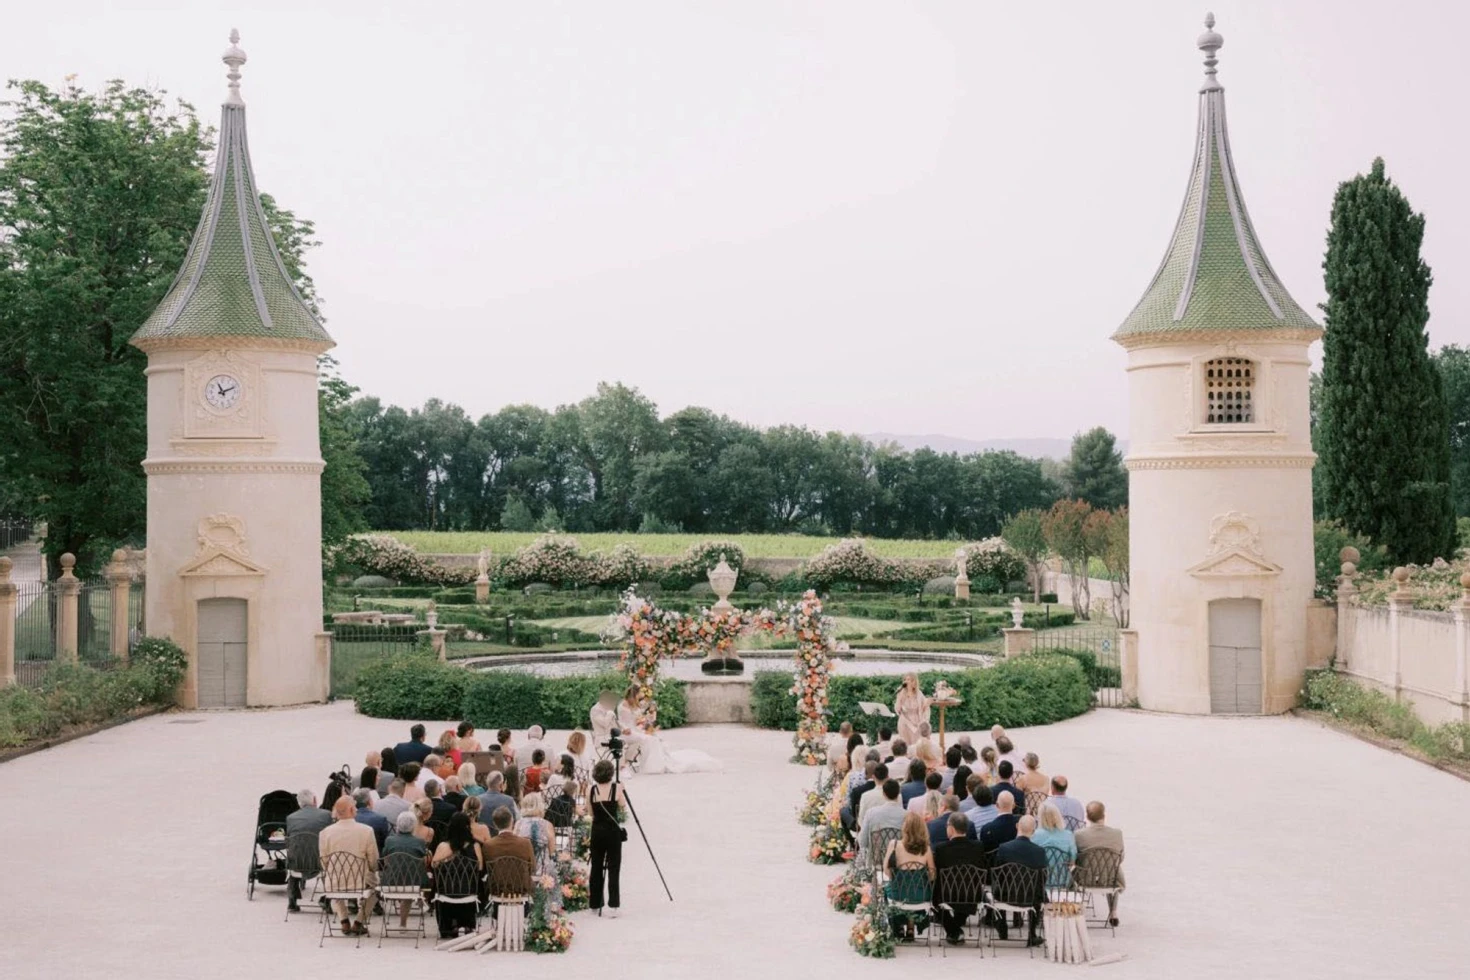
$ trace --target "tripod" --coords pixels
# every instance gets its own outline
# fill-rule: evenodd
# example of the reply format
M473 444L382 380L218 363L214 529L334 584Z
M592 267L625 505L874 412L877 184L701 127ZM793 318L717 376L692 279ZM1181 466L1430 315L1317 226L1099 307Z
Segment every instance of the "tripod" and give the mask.
M632 816L669 900L673 901L672 895L643 828L631 798L621 786L620 773L624 745L619 728L612 728L608 741L605 744L613 758L614 766L614 800L620 795L627 804L629 811Z

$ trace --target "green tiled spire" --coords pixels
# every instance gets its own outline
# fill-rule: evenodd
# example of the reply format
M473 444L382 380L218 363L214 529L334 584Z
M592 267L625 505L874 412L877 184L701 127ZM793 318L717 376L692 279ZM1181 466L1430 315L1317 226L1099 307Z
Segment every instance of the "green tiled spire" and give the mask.
M239 34L233 30L223 59L230 69L228 94L223 106L215 169L205 209L180 272L162 302L131 340L136 346L164 339L245 337L308 341L332 346L332 340L299 295L281 261L261 207L249 155L244 104L239 95L240 68L247 56L237 45Z
M1317 324L1291 297L1268 261L1250 221L1234 169L1227 132L1223 88L1216 79L1216 54L1224 39L1213 30L1214 16L1209 14L1197 43L1205 53L1205 82L1200 91L1199 120L1193 169L1175 232L1161 264L1143 297L1115 333L1114 339L1206 331L1318 330Z

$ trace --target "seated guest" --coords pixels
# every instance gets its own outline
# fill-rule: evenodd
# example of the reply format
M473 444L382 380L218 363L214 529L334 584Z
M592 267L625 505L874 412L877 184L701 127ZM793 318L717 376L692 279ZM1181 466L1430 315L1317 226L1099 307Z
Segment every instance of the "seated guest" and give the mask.
M501 876L497 882L501 894L529 894L531 873L535 863L535 852L531 841L515 833L512 828L515 818L510 808L501 805L493 811L491 818L494 834L492 841L484 847L484 857L487 864L501 857L519 857L525 862L524 878L518 873Z
M901 800L906 808L914 799L922 796L927 788L925 784L927 770L921 760L914 759L909 761L906 769L906 780L901 787ZM890 773L904 771L899 769L891 761L888 765Z
M892 734L891 729L884 727L880 727L878 734L878 742L874 747L880 752L880 761L885 761L892 756L891 748Z
M576 765L574 757L569 754L562 754L559 760L557 768L549 773L544 782L545 795L549 798L554 798L562 794L562 787L569 783L573 786L572 793L576 795Z
M523 783L524 791L528 793L540 792L546 778L550 775L550 770L546 763L546 754L544 749L538 747L531 751L531 765L527 767L524 773Z
M448 758L440 756L436 752L425 759L424 768L421 772L420 781L432 777L442 781L455 772L457 765L453 764Z
M1035 869L1044 869L1048 866L1045 852L1030 839L1036 830L1036 819L1028 815L1022 817L1016 822L1015 837L998 848L993 856L992 869L1009 864ZM1036 931L1041 919L1041 906L1046 900L1045 878L1041 877L1033 888L1013 891L997 879L993 887L997 899L1011 905L1030 906L1032 910L1028 914L1028 946L1041 945ZM1007 939L1007 928L1004 916L998 916L995 924L999 939Z
M486 778L486 792L479 797L482 807L480 821L491 827L492 834L495 832L491 817L497 808L504 807L511 813L513 821L517 813L515 800L504 792L505 784L505 774L497 771L491 771Z
M373 766L365 766L361 772L357 788L367 789L371 795L371 803L376 803L380 795L376 790L379 780L379 770Z
M430 779L425 786L425 794L431 804L431 819L447 822L458 810L443 798L444 784L436 779Z
M317 800L314 792L308 789L304 789L297 792L298 809L287 815L285 822L285 830L288 841L293 834L306 833L318 834L332 823L332 813L317 806ZM288 911L299 911L298 903L302 880L291 876L288 880Z
M891 756L884 759L889 766L891 773L904 773L909 770L910 758L908 754L908 745L906 741L900 738L895 738L891 744Z
M396 823L398 816L409 809L411 805L403 796L405 785L402 779L395 776L388 786L386 794L380 798L373 808L374 812L382 816L392 824Z
M368 826L374 831L377 847L381 850L391 829L390 821L372 810L371 791L364 788L359 788L353 792L353 798L356 808L355 818L357 822Z
M518 803L523 795L522 772L519 768L509 766L504 773L505 781L504 792Z
M536 724L528 728L526 743L519 750L521 759L527 759L538 748L545 753L549 751L545 743L545 730L543 726Z
M323 794L321 808L329 812L333 810L336 801L344 795L342 782L335 778L331 778Z
M954 770L950 792L954 793L962 803L968 798L968 791L969 780L972 774L970 767L962 763Z
M367 923L375 904L379 853L373 828L357 821L358 808L351 797L338 798L332 812L334 822L318 834L319 854L322 867L322 887L327 891L355 890L365 883L368 887L354 917L350 915L347 903L341 899L331 901L333 913L339 918L343 935L367 935ZM356 879L335 879L329 872L331 855L340 853L353 855L365 864L365 881Z
M1032 836L1032 841L1048 853L1049 871L1048 886L1054 888L1067 887L1070 883L1070 868L1076 862L1077 850L1073 832L1066 828L1059 809L1049 801L1041 807L1038 828Z
M458 747L461 752L482 752L481 744L475 736L475 727L467 721L461 721L456 729L456 736L458 740Z
M1121 831L1105 823L1105 807L1100 801L1092 801L1087 804L1086 813L1088 824L1085 828L1076 831L1074 837L1079 861L1085 864L1088 851L1107 850L1116 852L1121 862L1124 850L1123 836ZM1084 882L1095 887L1123 887L1125 883L1120 863L1114 882L1100 881L1084 877ZM1117 911L1117 895L1109 895L1109 911L1110 925L1118 925Z
M994 854L999 847L1015 838L1018 820L1014 813L1014 797L1010 792L1002 791L995 796L996 816L980 828L979 839L988 854Z
M572 780L563 780L559 786L554 786L547 797L546 812L546 820L555 828L572 827L579 812L576 799L577 783Z
M956 770L962 765L963 759L962 752L959 745L953 745L945 752L944 766L940 771L942 779L941 788L944 792L949 792L955 787L954 780Z
M439 756L452 770L457 769L462 761L461 753L458 747L458 740L454 730L450 729L442 732L434 753Z
M889 779L889 769L885 763L879 763L874 768L872 776L873 788L863 793L860 798L856 818L857 827L863 828L867 813L874 807L882 803L885 799L884 785ZM894 780L895 785L899 784Z
M419 778L423 771L420 762L408 762L399 767L399 778L406 784L402 795L405 801L412 804L425 797L422 788L419 784Z
M840 751L841 747L839 745L839 752L829 755L828 767L833 781L844 782L850 771L850 759L844 752Z
M427 845L432 846L434 841L435 833L434 828L427 823L433 817L433 807L431 801L426 797L418 800L412 806L412 811L418 823L413 833Z
M461 810L467 795L464 791L462 784L458 775L452 775L445 780L444 785L443 800L457 811Z
M430 858L428 846L413 833L418 821L413 813L405 811L399 814L395 822L393 833L389 834L382 849L382 855L385 861L391 855L397 853L409 854L422 864L426 866ZM398 908L401 927L406 927L411 906L411 902L399 901ZM420 884L427 884L428 880L426 875L420 879Z
M469 826L469 820L463 813L456 813L450 821L445 840L438 845L433 854L432 863L436 867L451 859L461 855L474 861L477 868L484 868L480 847L476 845ZM477 904L472 903L435 903L441 940L474 931L477 923Z
M969 799L970 806L961 805L961 809L977 828L982 827L998 816L999 810L994 804L994 798L989 787L978 781L980 777L976 776L971 779L977 781L973 783L972 795Z
M938 815L942 809L944 794L940 792L941 776L936 770L927 774L924 782L925 792L919 796L909 801L906 808L909 812L916 813L927 821ZM922 764L919 760L913 760L917 763Z
M506 728L502 728L497 733L497 743L508 764L514 764L516 760L516 750L511 747L512 732Z
M1009 792L1014 800L1018 814L1024 812L1025 796L1019 787L1014 785L1012 765L1007 761L1001 761L998 765L999 781L991 786L992 795L998 801L1001 792Z
M841 808L841 822L850 834L856 830L861 797L877 786L874 775L880 763L870 758L864 764L865 768L863 781L848 790L847 801Z
M829 767L835 767L837 755L848 752L847 743L852 733L852 726L850 722L844 721L839 725L838 729L829 733L827 740L827 763Z
M1036 753L1026 753L1023 758L1024 768L1014 781L1015 785L1025 793L1042 792L1048 792L1051 778L1039 769L1039 758Z
M954 896L946 895L943 890L946 879L943 871L947 868L965 866L985 868L985 851L977 840L974 825L964 813L954 812L945 815L945 841L935 846L934 856L937 878L934 899L935 906L940 908L941 921L948 941L954 946L963 943L963 926L968 917L978 912L976 904L955 902ZM931 841L934 834L931 827Z
M932 737L932 730L928 722L921 722L919 729L919 738L915 745L911 746L911 752L914 757L924 762L927 770L934 771L940 768L942 759Z
M426 730L423 724L415 724L410 731L410 741L398 743L394 748L394 754L397 764L401 766L408 762L422 763L432 751L431 747L424 741Z
M1022 756L1015 748L1009 736L1003 734L995 741L995 748L997 755L997 766L1002 762L1009 762L1014 770L1022 765Z
M535 855L536 874L556 875L556 862L554 858L554 831L552 825L545 817L544 797L539 793L532 792L522 798L520 818L514 822L514 833L530 841Z
M482 807L480 797L467 797L463 805L462 811L471 822L471 832L477 843L483 845L488 844L493 836L487 824L481 821Z
M979 750L980 771L988 777L992 782L998 778L997 767L998 763L995 749L988 745Z
M380 798L387 795L388 785L397 776L397 760L393 747L385 747L380 754L381 763L379 767L379 779L378 784L375 788Z
M580 730L574 730L568 735L565 754L572 757L576 766L588 771L589 773L596 760L587 733Z
M855 763L855 767L846 780L846 792L851 793L854 787L860 784L871 780L872 775L867 765L868 762L878 763L882 761L876 749L862 749L862 754Z
M1085 823L1085 814L1082 804L1077 799L1067 795L1069 783L1065 775L1057 775L1051 779L1051 793L1050 802L1056 806L1070 827L1076 828Z
M461 764L457 772L462 792L468 796L477 796L484 792L484 788L477 783L477 772L473 763L466 761Z
M940 813L926 822L930 837L931 845L937 848L947 840L947 829L949 825L949 818L959 812L959 800L952 793L943 798L942 808ZM979 837L977 833L966 817L966 823L971 829L966 833L973 838Z
M909 813L904 817L899 838L889 844L883 863L891 876L886 888L887 896L891 901L929 903L932 899L932 887L935 875L934 853L923 820L915 814ZM908 940L914 939L916 914L921 925L927 918L924 914L904 911L894 911L889 914L896 934ZM921 864L927 874L921 884L899 878L896 873L907 865Z
M973 770L975 769L979 754L969 739L969 735L962 735L957 743L961 750L962 762Z
M871 846L872 832L885 828L897 829L902 827L906 813L901 804L899 797L900 784L895 779L885 779L877 791L881 794L882 802L871 807L867 812L860 815L859 849L866 857L872 866L876 867L883 855L872 855Z

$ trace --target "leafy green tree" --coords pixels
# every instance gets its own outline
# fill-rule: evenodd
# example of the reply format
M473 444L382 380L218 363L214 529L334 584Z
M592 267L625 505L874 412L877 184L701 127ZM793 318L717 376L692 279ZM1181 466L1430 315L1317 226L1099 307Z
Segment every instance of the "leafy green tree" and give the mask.
M1042 525L1048 548L1061 559L1071 584L1073 610L1078 619L1090 619L1090 592L1089 565L1096 539L1087 523L1093 509L1084 500L1064 499L1055 502L1042 518Z
M1033 601L1039 604L1044 564L1048 551L1046 536L1043 524L1043 512L1037 509L1027 509L1015 514L1006 522L1001 531L1001 536L1014 553L1025 562L1033 584Z
M68 550L78 555L80 572L92 571L117 542L141 539L145 515L145 478L139 465L146 448L146 357L126 343L166 291L184 255L203 205L206 186L204 159L211 141L187 104L166 104L160 94L113 82L97 94L69 85L58 92L30 81L10 84L14 94L0 115L0 420L0 491L4 505L49 523L46 549L51 559Z
M535 519L529 507L521 496L513 493L508 497L499 517L499 523L500 529L506 531L526 532L535 529Z
M1113 509L1127 504L1128 482L1127 474L1122 464L1122 454L1117 450L1115 437L1102 426L1074 436L1069 457L1064 465L1063 474L1065 490L1069 496L1086 502L1095 508Z
M1451 458L1450 482L1455 513L1460 517L1470 517L1470 348L1446 344L1433 357L1441 379L1449 423Z
M371 490L365 475L366 464L359 452L347 407L357 390L342 379L336 370L336 361L325 356L321 359L318 395L320 447L325 466L321 475L322 535L324 545L338 544L352 534L367 529L364 507L370 498Z
M1427 351L1428 292L1433 278L1420 254L1425 222L1385 173L1383 159L1377 158L1369 173L1340 184L1333 205L1324 265L1327 296L1321 410L1315 445L1320 456L1322 517L1336 520L1382 544L1397 561L1425 562L1453 552L1455 533L1450 487L1449 429L1441 380Z
M1090 552L1098 558L1107 572L1110 582L1110 596L1114 619L1119 626L1127 628L1130 614L1126 603L1129 588L1130 560L1129 521L1127 508L1120 508L1115 511L1094 510L1088 517L1084 527Z

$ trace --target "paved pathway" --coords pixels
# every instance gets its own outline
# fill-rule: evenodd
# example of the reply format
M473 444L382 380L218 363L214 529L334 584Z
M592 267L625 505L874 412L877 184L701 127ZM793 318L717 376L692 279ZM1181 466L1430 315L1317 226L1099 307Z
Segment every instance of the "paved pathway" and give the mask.
M1117 939L1095 932L1100 948L1129 957L1097 974L1115 978L1312 977L1464 977L1464 870L1470 866L1470 784L1301 720L1188 718L1101 710L1061 725L1015 732L1021 749L1038 751L1047 771L1067 773L1080 797L1102 797L1127 837L1129 888ZM317 950L317 919L308 913L283 924L281 892L264 888L247 904L244 883L256 798L270 788L323 787L328 770L400 737L405 725L360 717L342 704L280 711L174 714L147 719L0 766L10 793L0 816L0 907L6 908L1 974L8 978L175 977L199 978L478 976L506 970L503 959L487 963L398 942L356 949L339 940ZM706 727L671 732L674 747L702 747L727 761L727 773L635 778L628 787L677 900L665 900L636 830L625 853L625 916L614 922L579 913L573 951L558 959L519 957L510 975L811 978L913 977L914 970L1055 977L1064 969L1011 949L980 964L975 950L951 951L946 965L918 949L900 949L900 963L862 960L845 945L849 919L827 909L823 886L837 871L804 862L805 831L792 817L811 771L786 764L788 737L750 728Z

